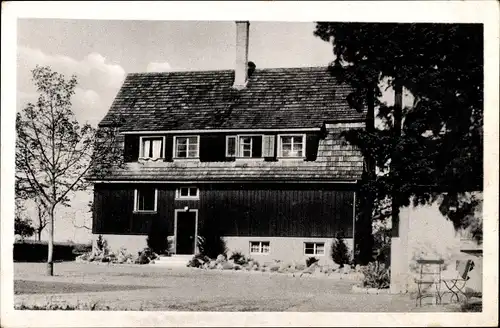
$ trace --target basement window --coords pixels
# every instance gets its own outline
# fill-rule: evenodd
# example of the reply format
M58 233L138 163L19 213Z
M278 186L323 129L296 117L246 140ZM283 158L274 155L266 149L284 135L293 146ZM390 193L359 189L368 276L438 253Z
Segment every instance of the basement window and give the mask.
M176 190L176 199L199 199L199 189L195 187L181 187Z
M304 245L304 254L307 255L324 255L325 253L325 243L309 242L305 242Z
M269 254L270 252L270 242L258 241L254 241L250 242L250 253L253 254Z
M158 192L156 188L139 188L134 190L134 212L157 212L157 204Z

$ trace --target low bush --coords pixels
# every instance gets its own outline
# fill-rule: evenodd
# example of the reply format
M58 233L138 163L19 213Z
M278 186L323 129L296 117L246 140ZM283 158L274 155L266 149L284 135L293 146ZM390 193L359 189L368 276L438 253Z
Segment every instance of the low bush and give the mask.
M309 267L313 264L318 262L320 260L314 257L308 257L306 260L306 266Z
M362 281L363 287L371 288L375 288L379 289L388 288L390 284L390 270L382 263L372 262L367 265L361 268L361 272L363 273L363 277Z
M154 260L158 258L158 255L151 250L150 248L146 247L143 251L139 252L139 256L138 257L135 261L136 264L147 264Z
M201 254L197 254L188 262L187 266L190 267L201 268L206 263L208 263L212 260L206 256Z
M237 251L238 252L233 252L232 254L229 258L229 260L233 260L234 263L240 265L244 265L248 263L249 261L242 253Z
M110 307L106 305L101 305L96 302L92 303L85 303L79 302L76 304L60 303L52 302L48 302L43 304L24 304L26 303L15 304L14 307L15 310L87 310L91 311L102 310L110 310Z

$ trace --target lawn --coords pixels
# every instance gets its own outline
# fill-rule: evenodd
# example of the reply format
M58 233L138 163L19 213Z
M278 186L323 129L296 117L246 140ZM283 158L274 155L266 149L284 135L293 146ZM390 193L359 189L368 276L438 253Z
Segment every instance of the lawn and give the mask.
M45 263L14 263L15 291L15 304L36 305L54 302L70 304L93 303L101 304L112 310L215 311L237 311L352 312L398 312L421 311L449 311L448 308L429 306L415 308L414 301L405 295L379 295L353 294L350 289L355 282L315 277L294 277L278 274L254 272L222 271L214 270L208 271L186 268L169 269L150 266L113 266L68 262L55 264L55 276L49 277L44 274Z

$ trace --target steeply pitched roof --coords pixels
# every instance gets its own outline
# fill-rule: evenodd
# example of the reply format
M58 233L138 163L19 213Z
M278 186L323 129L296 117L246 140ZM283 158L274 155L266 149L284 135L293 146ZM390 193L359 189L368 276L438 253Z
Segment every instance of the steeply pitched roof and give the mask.
M346 121L358 121L363 119L365 115L351 108L347 102L347 95L352 91L348 85L338 83L325 67L306 68L257 69L250 77L246 88L239 91L232 88L234 74L233 70L154 73L136 73L128 75L109 111L99 125L106 125L118 118L122 121L121 131L168 130L211 129L292 128L303 128L320 127L325 120Z

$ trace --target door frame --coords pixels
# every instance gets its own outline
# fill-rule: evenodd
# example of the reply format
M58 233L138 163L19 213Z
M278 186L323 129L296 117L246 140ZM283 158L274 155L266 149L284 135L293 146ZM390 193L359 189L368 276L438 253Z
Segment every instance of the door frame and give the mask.
M194 245L194 252L192 255L196 254L198 250L197 247L198 227L198 209L188 209L190 210L186 211L183 209L175 209L174 212L174 251L177 256L177 227L178 213L181 212L185 213L186 212L194 212L195 214L195 226Z

